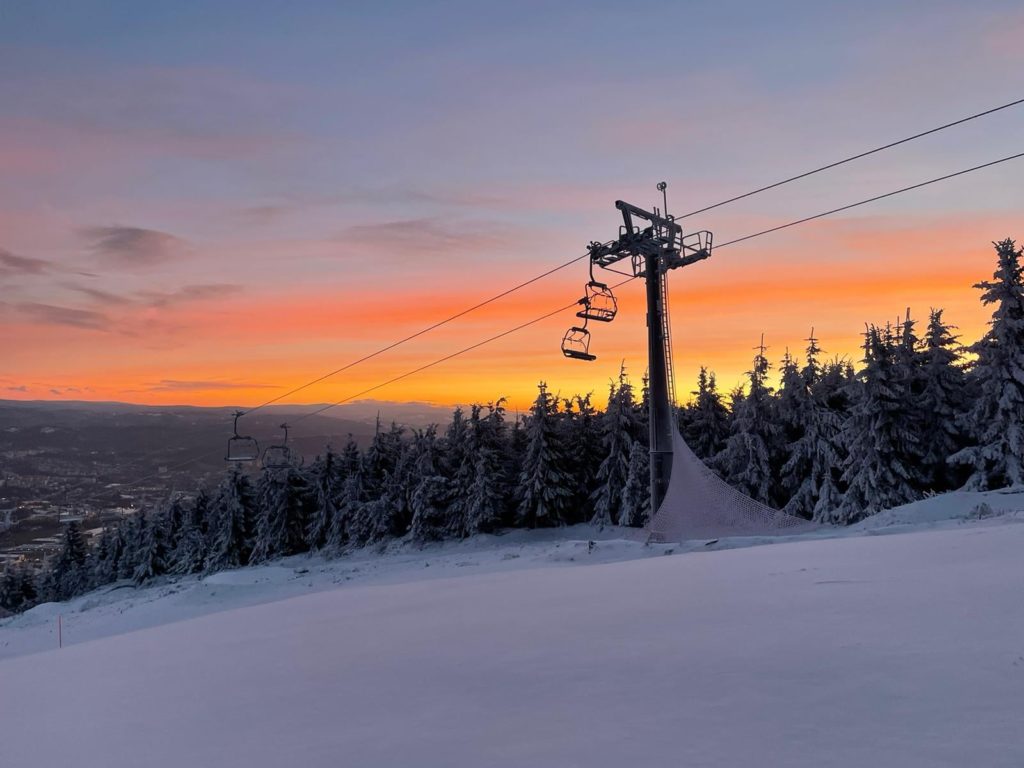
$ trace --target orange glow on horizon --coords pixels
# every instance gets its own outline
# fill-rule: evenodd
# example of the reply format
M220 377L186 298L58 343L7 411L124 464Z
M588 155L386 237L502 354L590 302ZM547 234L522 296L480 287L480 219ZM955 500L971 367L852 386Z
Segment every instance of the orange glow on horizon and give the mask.
M0 398L114 400L155 404L227 405L260 403L473 304L502 286L464 280L420 296L415 286L396 286L388 291L298 286L227 296L215 303L201 302L159 308L128 305L108 308L109 329L44 324L9 315L0 324L0 339L10 371L19 371L19 378L0 377ZM735 248L671 277L672 314L679 394L685 399L702 364L715 371L723 393L742 382L755 343L764 331L774 365L787 347L799 357L812 326L827 354L857 359L863 323L892 321L910 305L922 332L929 307L942 307L967 342L982 334L989 315L970 285L991 275L995 260L987 239L979 242L978 231L1001 237L1007 222L987 219L965 228L963 222L896 229L888 221L869 219L815 227L795 246ZM622 360L639 386L646 355L642 290L636 282L620 290L620 316L613 324L591 324L596 364L564 360L557 349L563 330L576 320L570 310L469 353L364 395L374 399L447 405L509 398L509 409L527 409L540 379L564 395L591 392L601 405ZM586 271L581 264L284 400L289 403L320 403L341 400L569 302L580 294ZM817 257L827 242L829 259Z

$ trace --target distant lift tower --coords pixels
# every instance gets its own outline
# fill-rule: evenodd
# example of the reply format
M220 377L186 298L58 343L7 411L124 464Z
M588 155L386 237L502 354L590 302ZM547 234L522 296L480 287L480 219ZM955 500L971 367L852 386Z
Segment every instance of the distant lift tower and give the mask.
M579 301L584 308L576 314L584 319L583 327L573 327L563 339L563 353L568 357L585 360L597 359L589 350L589 333L586 329L586 319L599 319L592 307L595 295L602 298L602 289L610 295L610 289L593 279L594 266L616 271L613 266L628 259L633 276L645 278L647 304L649 400L651 499L652 515L658 511L668 488L672 464L673 404L670 399L673 380L666 286L667 272L706 259L711 255L712 235L707 230L684 235L682 228L667 211L666 182L660 182L656 188L662 192L663 209L654 208L653 213L622 201L616 201L615 206L622 214L623 220L618 239L607 243L592 242L589 246L591 280L586 295Z

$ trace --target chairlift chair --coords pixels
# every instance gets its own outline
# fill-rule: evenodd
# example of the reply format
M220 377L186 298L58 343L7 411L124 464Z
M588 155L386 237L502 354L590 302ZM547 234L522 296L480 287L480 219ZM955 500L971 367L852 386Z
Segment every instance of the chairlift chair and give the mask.
M603 283L598 282L592 279L586 286L586 295L578 302L583 308L577 312L577 317L587 320L593 320L603 322L611 322L617 314L617 301L610 287Z
M245 413L239 410L234 413L233 435L228 441L228 448L225 460L232 462L249 462L257 460L260 455L258 444L254 437L239 435L238 430L238 419Z
M269 446L264 452L262 462L263 468L272 470L285 469L293 466L293 456L290 448L288 445L288 430L289 428L287 424L280 425L284 432L284 440L280 443Z
M565 334L562 341L561 348L564 356L569 358L587 361L593 361L597 359L595 355L589 353L590 334L584 323L584 327L572 327Z

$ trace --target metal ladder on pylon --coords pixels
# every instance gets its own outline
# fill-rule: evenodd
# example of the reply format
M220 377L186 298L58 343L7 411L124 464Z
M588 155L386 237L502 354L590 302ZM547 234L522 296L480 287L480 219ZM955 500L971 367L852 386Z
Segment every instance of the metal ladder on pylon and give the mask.
M661 281L662 327L662 335L664 343L668 391L672 407L676 407L677 403L671 335L671 327L667 278L667 273L663 273Z

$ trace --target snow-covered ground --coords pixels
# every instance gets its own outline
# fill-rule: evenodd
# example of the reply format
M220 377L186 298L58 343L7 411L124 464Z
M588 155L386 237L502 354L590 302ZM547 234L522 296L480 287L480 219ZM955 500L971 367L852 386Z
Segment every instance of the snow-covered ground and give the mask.
M365 553L333 562L307 558L141 589L116 588L0 622L0 654L10 657L0 662L0 766L373 766L1024 766L1024 524L1024 490L1014 493L948 494L893 510L838 535L822 533L754 547L764 539L649 547L584 528L508 535L418 550ZM66 646L56 651L56 614L61 613Z

